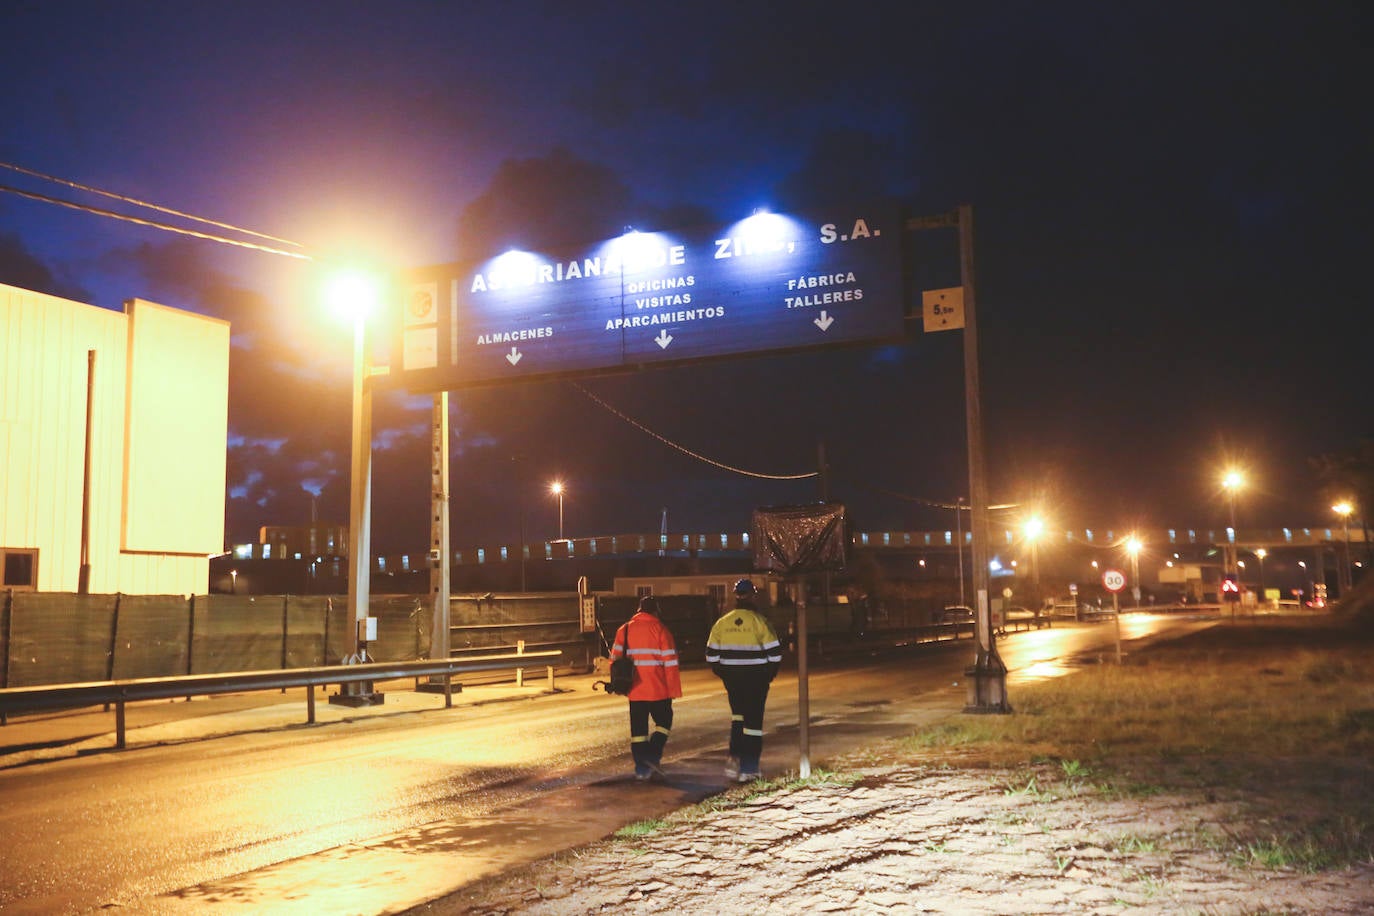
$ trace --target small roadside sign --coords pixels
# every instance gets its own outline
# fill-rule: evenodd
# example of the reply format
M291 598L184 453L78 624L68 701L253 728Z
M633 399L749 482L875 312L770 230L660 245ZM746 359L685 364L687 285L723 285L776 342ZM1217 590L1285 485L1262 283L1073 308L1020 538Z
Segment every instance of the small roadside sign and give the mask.
M927 333L964 328L964 287L951 288L922 291L924 330Z
M1126 586L1126 578L1123 572L1113 569L1108 569L1103 572L1102 580L1104 587L1113 593L1121 591Z

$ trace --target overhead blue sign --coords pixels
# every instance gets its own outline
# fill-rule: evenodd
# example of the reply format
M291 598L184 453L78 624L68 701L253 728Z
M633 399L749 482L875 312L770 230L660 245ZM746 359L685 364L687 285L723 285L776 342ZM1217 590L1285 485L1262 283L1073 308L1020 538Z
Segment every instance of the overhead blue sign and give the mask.
M745 354L898 338L903 334L904 308L901 263L902 221L897 207L883 204L802 216L763 213L732 225L663 232L634 232L581 249L541 253L512 251L482 263L434 266L413 272L408 283L398 351L401 377L412 390L440 390L517 380L662 365Z

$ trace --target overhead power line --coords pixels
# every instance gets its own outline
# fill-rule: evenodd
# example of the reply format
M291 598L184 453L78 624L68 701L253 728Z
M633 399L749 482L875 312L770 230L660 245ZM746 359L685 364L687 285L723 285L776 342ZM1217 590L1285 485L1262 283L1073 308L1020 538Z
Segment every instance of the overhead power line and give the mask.
M761 479L784 480L797 480L819 477L819 471L787 475L761 473L734 467L712 459L670 440L614 407L579 384L570 382L569 384L606 410L646 434L671 448L702 462L730 472ZM864 488L896 498L921 504L932 508L969 511L972 507L964 500L953 503L909 495L882 488L858 484ZM988 506L989 510L1000 510L1017 508L1020 503L1005 503Z
M304 248L301 244L280 237L274 236L226 223L198 216L167 207L44 173L7 162L0 162L0 167L37 178L135 205L141 207L191 220L220 228L280 243L295 248Z
M860 483L858 485L879 493L895 498L920 504L932 508L950 510L956 510L971 511L971 506L968 501L961 498L955 503L909 495L879 487L868 486ZM1021 505L1020 503L990 504L988 510L1001 510L1017 508Z
M309 261L314 260L311 256L302 252L289 251L252 242L234 239L121 213L106 209L78 203L1 184L0 191L77 210L180 234L291 258Z
M770 474L751 471L728 465L698 453L668 439L612 406L578 383L569 383L590 399L611 413L648 435L671 448L697 460L726 471L754 478L776 480L798 480L819 477L819 471L795 474Z

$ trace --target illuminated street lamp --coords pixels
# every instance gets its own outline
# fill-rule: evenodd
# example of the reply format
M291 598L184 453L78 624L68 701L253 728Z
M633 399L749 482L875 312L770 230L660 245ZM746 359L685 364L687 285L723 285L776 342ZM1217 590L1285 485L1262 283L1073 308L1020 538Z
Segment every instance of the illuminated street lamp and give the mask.
M345 665L369 661L366 652L369 620L370 578L371 412L371 393L366 383L368 376L366 326L368 315L378 307L381 289L376 278L362 271L348 271L331 276L326 287L326 302L335 312L353 323L354 336L352 395L348 594L351 621L349 644L353 651L344 660ZM350 706L373 705L381 702L381 694L374 693L371 682L358 682L340 686L340 693L330 697L330 702Z
M558 497L558 516L559 520L558 529L558 541L564 541L563 510L563 496L565 488L561 481L554 481L550 486L550 492Z
M1264 570L1264 560L1268 553L1264 547L1259 547L1254 552L1259 564L1259 588L1261 601L1263 601L1265 593Z
M1139 576L1138 556L1144 544L1134 535L1130 535L1127 540L1125 545L1131 564L1131 574L1133 594L1135 601L1135 606L1139 607L1140 596L1141 592Z

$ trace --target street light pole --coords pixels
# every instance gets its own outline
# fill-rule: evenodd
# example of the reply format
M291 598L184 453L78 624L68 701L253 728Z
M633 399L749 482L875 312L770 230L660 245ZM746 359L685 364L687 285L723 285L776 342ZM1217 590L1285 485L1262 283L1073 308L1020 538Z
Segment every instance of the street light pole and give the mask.
M1332 506L1332 510L1342 518L1344 527L1343 550L1343 555L1338 565L1338 579L1341 591L1341 597L1343 600L1352 586L1353 580L1351 565L1349 530L1349 518L1353 510L1353 505L1348 501L1344 500Z
M558 541L564 541L563 510L563 499L564 487L561 481L555 481L550 487L551 492L557 496L558 500Z
M1041 581L1038 560L1038 543L1045 527L1042 521L1038 516L1033 516L1024 524L1024 532L1030 547L1031 571L1031 579L1036 602L1038 606L1043 606L1043 600L1041 592Z
M963 498L959 496L956 501L956 533L957 565L959 584L960 606L967 606L963 558L964 542L962 524Z
M1229 525L1227 543L1224 549L1226 560L1226 572L1239 578L1237 534L1236 525L1236 496L1238 491L1244 484L1244 476L1238 469L1232 469L1225 472L1222 479L1222 486L1228 494L1229 512Z
M375 619L369 616L370 588L371 426L371 392L368 382L366 315L375 304L377 292L371 281L360 275L336 277L331 290L332 304L352 314L354 331L352 391L348 599L351 624L348 638L351 651L343 660L345 664L369 662L366 650L369 638L375 638ZM341 684L340 692L329 697L331 704L350 706L381 705L384 695L374 692L371 681Z
M1131 572L1132 592L1136 608L1140 608L1140 596L1142 590L1140 584L1138 556L1144 544L1133 534L1127 541L1127 549L1131 563Z

